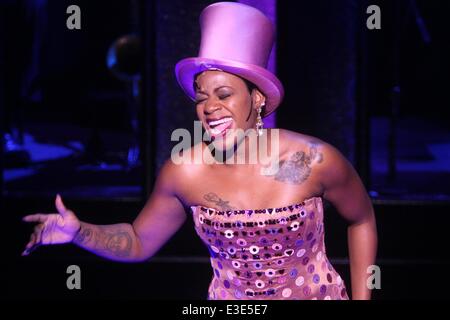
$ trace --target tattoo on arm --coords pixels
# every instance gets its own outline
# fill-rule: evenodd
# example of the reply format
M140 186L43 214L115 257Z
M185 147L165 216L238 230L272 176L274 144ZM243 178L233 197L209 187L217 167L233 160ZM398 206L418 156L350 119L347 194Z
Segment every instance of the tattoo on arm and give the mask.
M205 195L204 194L204 199L208 201L213 203L224 211L225 211L232 210L230 211L237 210L229 204L229 201L226 201L222 199L216 194L212 192L209 193Z
M74 240L74 242L84 247L88 247L101 253L111 254L118 257L126 257L130 256L132 248L132 237L127 231L121 230L103 230L107 227L100 226L95 229L88 227L82 228Z
M90 228L85 229L81 227L80 231L79 231L74 240L75 243L80 244L86 243L89 242L92 236L92 232Z
M274 179L277 181L285 182L293 184L300 184L306 181L310 175L312 170L311 164L315 162L320 163L323 161L323 155L319 152L317 148L318 144L314 142L310 142L309 149L309 154L307 154L303 151L298 151L293 154L289 159L280 161L279 169L277 173L274 175Z

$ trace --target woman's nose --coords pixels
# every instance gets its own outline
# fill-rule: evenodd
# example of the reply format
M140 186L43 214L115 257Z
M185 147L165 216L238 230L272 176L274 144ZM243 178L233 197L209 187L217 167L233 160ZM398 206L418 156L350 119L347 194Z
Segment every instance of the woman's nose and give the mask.
M216 101L208 101L206 104L204 111L209 114L210 114L216 111L221 108L220 104Z

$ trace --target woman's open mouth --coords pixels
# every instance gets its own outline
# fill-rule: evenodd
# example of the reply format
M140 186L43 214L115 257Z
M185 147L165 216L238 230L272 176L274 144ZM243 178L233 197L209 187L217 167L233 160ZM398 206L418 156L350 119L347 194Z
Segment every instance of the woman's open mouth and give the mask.
M210 129L210 132L212 137L216 137L224 135L227 129L231 127L233 123L233 119L230 117L225 117L218 120L208 121L208 125Z

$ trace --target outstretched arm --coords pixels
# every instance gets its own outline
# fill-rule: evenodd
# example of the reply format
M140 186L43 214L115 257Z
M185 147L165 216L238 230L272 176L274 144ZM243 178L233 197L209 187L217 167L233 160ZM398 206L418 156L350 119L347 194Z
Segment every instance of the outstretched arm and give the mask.
M367 268L375 263L377 247L377 236L376 223L374 211L371 201L359 176L347 159L336 149L330 145L324 143L322 150L324 160L321 166L321 171L324 190L324 198L330 201L342 216L349 222L348 231L348 240L351 276L352 299L357 300L371 299L371 291L367 286L367 281L368 277Z
M38 246L43 245L71 242L97 255L113 260L127 262L134 262L146 260L156 253L184 223L186 216L183 206L177 195L177 188L175 182L180 179L177 173L177 168L169 159L162 168L155 184L154 190L146 204L132 224L95 225L79 221L74 213L63 205L62 199L58 196L55 202L58 213L52 214L38 214L24 217L24 222L38 222L23 255L27 255Z

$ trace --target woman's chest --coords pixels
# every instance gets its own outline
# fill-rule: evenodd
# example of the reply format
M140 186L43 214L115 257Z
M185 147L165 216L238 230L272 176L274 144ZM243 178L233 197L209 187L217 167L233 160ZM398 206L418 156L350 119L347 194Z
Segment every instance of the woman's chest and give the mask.
M186 191L187 203L190 205L200 205L220 210L237 210L242 209L278 207L294 203L297 203L309 198L322 195L322 191L320 182L312 172L300 182L290 181L286 180L287 172L280 172L279 175L264 175L259 173L257 169L253 168L252 170L243 170L239 171L225 170L205 170Z

